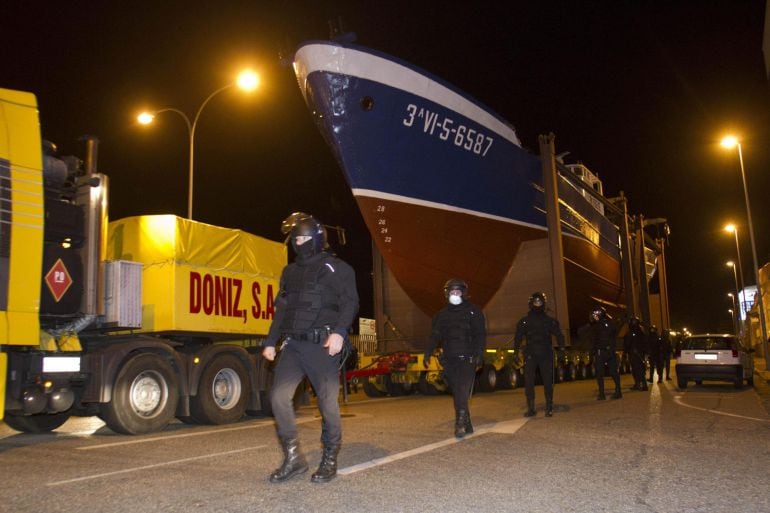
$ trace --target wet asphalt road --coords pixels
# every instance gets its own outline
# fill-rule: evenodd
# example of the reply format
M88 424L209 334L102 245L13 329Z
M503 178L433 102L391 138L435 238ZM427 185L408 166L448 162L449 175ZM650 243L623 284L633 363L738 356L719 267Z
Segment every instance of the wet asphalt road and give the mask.
M340 454L340 476L329 485L310 484L309 472L288 483L271 486L266 477L282 460L271 419L251 418L230 426L191 426L175 424L159 434L132 437L113 434L97 418L71 419L56 434L19 436L0 424L0 503L4 512L257 512L261 511L290 512L558 512L770 512L770 420L762 401L767 398L750 387L738 391L728 384L710 383L678 392L672 381L654 385L649 393L629 391L631 376L623 376L624 399L597 402L595 381L581 381L557 385L555 417L543 418L542 387L537 387L538 415L528 421L522 417L525 402L523 389L475 395L471 406L477 433L458 443L452 436L452 404L449 396L372 399L356 393L343 409L344 446ZM313 471L320 458L320 421L314 408L304 406L299 413L302 443Z

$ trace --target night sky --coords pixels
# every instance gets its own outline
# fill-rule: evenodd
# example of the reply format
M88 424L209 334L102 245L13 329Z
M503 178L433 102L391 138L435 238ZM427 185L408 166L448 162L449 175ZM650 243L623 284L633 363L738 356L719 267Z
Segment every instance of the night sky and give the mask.
M721 229L729 219L739 224L745 284L754 284L751 255L737 152L722 150L717 141L729 129L741 134L760 266L770 260L770 91L761 50L765 5L763 0L707 1L496 2L398 1L105 2L6 0L0 5L0 87L33 91L38 97L43 137L58 144L61 154L84 155L80 135L93 134L100 138L99 171L111 176L111 219L142 214L187 214L188 135L182 118L170 113L160 115L153 127L140 127L133 119L142 108L175 107L191 118L208 94L231 81L239 69L250 65L262 74L262 87L251 97L233 89L216 96L201 114L196 134L194 219L240 229L278 240L281 220L292 211L311 212L327 224L346 227L349 245L335 249L357 269L363 316L371 316L371 241L342 174L311 119L290 66L281 65L279 53L289 58L300 41L327 38L329 19L343 19L343 28L356 32L358 43L405 59L458 86L512 122L525 146L536 151L538 134L556 133L556 152L570 151L567 163L581 161L601 177L608 197L626 192L631 214L668 218L672 232L667 250L672 321L695 331L730 330L728 292L734 289L733 274L723 263L735 257L735 240Z

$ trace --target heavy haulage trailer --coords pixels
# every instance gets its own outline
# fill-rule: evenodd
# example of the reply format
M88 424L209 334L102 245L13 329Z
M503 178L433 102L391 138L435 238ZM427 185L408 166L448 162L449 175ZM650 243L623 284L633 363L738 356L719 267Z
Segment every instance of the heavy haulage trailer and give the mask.
M428 368L423 365L424 357L422 353L413 353L406 351L397 351L391 353L360 356L358 369L348 371L346 377L349 382L362 385L364 391L369 397L400 396L417 392L424 395L435 395L449 392L450 388L443 375L443 370L438 357L431 358ZM523 353L515 358L513 350L504 348L486 350L484 362L477 372L474 391L483 392L492 392L499 389L513 389L524 385L523 368ZM554 360L554 380L560 382L587 379L594 377L593 359L589 351L569 348L562 357L555 353ZM626 355L618 353L619 371L624 374L630 372L630 364Z
M0 89L0 388L0 413L8 426L23 432L46 432L61 426L71 415L99 415L114 432L137 434L160 430L176 417L188 423L224 424L240 419L245 413L270 412L266 399L270 370L259 354L259 339L266 334L274 313L273 300L287 255L285 246L238 230L217 227L169 215L137 216L108 223L108 177L96 171L97 140L88 138L85 166L75 157L57 158L50 144L43 152L36 101L32 93Z

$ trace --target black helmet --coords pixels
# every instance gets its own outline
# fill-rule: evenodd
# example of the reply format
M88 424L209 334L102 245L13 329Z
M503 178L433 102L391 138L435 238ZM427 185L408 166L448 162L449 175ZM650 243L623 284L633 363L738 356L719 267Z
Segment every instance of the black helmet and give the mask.
M531 310L538 311L542 311L544 310L547 298L545 293L537 291L530 295L528 302L528 305Z
M326 231L323 225L311 215L300 212L294 212L282 222L281 230L283 234L288 234L291 241L292 247L298 255L307 256L312 256L328 248ZM297 244L297 237L311 237L308 241L303 244Z
M606 318L606 311L604 307L598 305L593 308L589 316L589 322L595 322L602 319Z
M448 280L443 287L445 298L447 298L452 290L460 290L462 294L463 298L467 298L468 292L468 286L466 282L461 279L454 278Z

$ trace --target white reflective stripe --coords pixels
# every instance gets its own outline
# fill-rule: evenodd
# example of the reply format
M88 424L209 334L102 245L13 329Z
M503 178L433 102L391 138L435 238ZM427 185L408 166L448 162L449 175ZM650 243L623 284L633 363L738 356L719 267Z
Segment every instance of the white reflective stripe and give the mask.
M59 356L53 357L43 357L43 373L66 372L80 372L81 362L80 357L67 357Z

